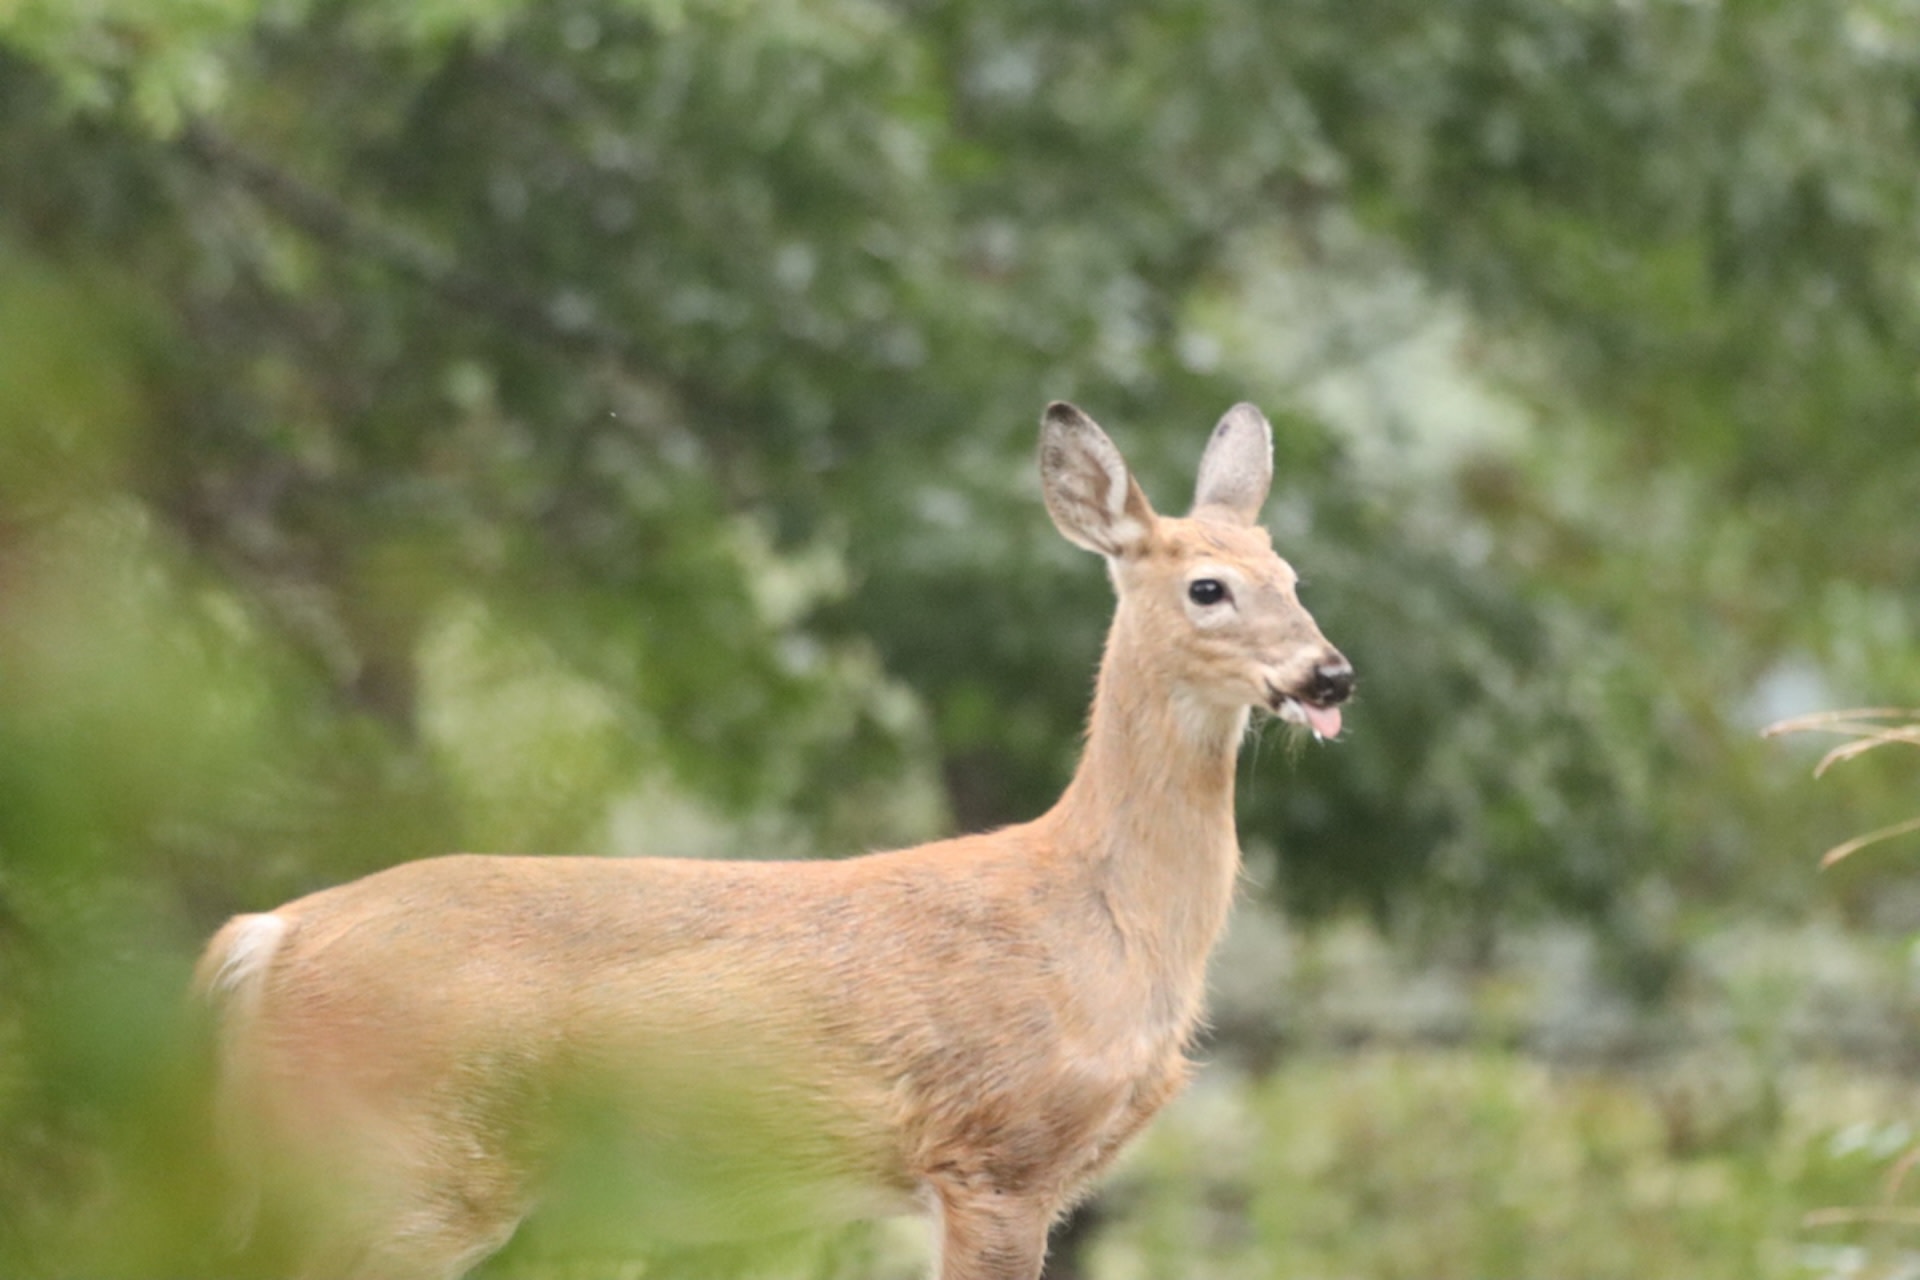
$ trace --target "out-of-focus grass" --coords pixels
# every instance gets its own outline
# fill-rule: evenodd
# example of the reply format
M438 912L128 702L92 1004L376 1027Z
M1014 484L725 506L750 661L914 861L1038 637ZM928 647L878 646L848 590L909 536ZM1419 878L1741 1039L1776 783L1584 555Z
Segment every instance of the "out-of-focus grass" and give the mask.
M1900 1225L1884 1194L1887 1176L1912 1136L1900 1117L1913 1115L1920 1088L1821 1069L1792 1072L1759 1091L1723 1083L1712 1063L1652 1072L1563 1071L1507 1052L1396 1049L1297 1057L1260 1080L1217 1075L1166 1115L1111 1191L1111 1220L1092 1247L1090 1273L1096 1280L1366 1278L1370 1280L1644 1280L1648 1277L1741 1280L1920 1275L1920 1230ZM1823 1224L1819 1210L1871 1204L1879 1211Z
M1835 734L1847 740L1829 750L1813 769L1817 777L1835 765L1889 745L1920 746L1920 710L1897 708L1861 708L1809 714L1780 721L1764 730L1767 737L1810 732ZM1920 816L1857 836L1827 850L1820 863L1826 868L1867 846L1920 831Z
M1082 1247L1048 1274L1093 1280L1892 1280L1920 1275L1920 1190L1897 1185L1920 1085L1836 1065L1796 1066L1770 1075L1720 1053L1684 1056L1654 1067L1555 1067L1518 1051L1400 1046L1295 1054L1260 1076L1217 1064L1167 1112L1104 1190ZM494 1280L568 1280L588 1274L778 1280L911 1280L925 1273L921 1227L899 1223L847 1233L824 1245L598 1261L599 1272L543 1254L538 1229L485 1270Z

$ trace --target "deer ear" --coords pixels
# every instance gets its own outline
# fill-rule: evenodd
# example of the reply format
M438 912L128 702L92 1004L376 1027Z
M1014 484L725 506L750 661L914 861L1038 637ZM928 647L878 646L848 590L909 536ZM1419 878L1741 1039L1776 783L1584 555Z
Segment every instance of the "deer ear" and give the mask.
M1271 426L1258 408L1245 402L1231 408L1216 425L1199 467L1193 513L1199 516L1204 508L1214 508L1245 524L1256 524L1271 484L1273 472L1273 447Z
M1075 406L1064 402L1050 403L1042 419L1040 465L1045 501L1049 512L1062 534L1079 546L1116 558L1139 554L1150 543L1156 516L1117 448L1093 420Z

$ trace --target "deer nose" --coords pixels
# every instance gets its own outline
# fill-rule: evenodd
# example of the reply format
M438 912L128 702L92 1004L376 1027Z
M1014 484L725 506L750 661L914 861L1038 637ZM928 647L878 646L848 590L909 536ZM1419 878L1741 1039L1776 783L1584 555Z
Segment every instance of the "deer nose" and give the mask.
M1354 683L1354 672L1352 666L1344 656L1336 652L1315 667L1304 694L1306 699L1318 705L1327 706L1343 702L1351 695Z

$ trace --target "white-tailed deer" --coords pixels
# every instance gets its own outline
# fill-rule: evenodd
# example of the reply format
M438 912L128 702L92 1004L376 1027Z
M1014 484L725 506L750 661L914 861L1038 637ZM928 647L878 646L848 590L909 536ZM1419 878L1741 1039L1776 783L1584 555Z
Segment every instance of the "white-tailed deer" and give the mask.
M1233 811L1235 759L1252 707L1335 737L1353 673L1296 598L1296 578L1256 521L1271 480L1271 428L1256 408L1237 405L1212 433L1189 517L1157 517L1109 438L1076 407L1056 402L1044 415L1039 459L1047 508L1066 538L1105 557L1118 595L1078 772L1054 808L1025 825L840 861L798 863L461 855L410 863L226 924L205 951L199 981L221 1012L219 1112L224 1139L299 1233L299 1273L401 1279L456 1276L500 1246L535 1204L599 1198L645 1237L694 1242L863 1217L922 1212L935 1224L939 1280L1035 1280L1051 1222L1186 1080L1208 957L1229 911L1240 861Z

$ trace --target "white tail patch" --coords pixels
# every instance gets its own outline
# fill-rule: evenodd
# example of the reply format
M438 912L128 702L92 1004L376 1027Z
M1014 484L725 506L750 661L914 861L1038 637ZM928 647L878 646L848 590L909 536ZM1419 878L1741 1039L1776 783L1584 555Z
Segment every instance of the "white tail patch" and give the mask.
M277 949L287 929L287 922L278 915L267 913L239 917L229 926L230 932L217 967L205 981L206 994L211 1000L220 1001L231 996L262 973Z
M261 1168L259 1138L246 1107L258 1088L244 1049L262 1001L264 977L289 928L289 921L274 913L234 916L207 947L196 976L199 993L217 1011L220 1081L215 1100L215 1129L228 1165L230 1206L225 1230L231 1247L238 1248L249 1237L259 1208Z

